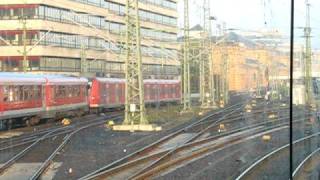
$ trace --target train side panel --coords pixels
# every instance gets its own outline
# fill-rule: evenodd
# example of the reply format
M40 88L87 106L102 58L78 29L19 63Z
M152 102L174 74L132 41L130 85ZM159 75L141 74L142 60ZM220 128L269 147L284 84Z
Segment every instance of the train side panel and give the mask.
M14 118L19 118L31 116L39 115L44 112L44 105L42 100L43 96L43 86L45 81L38 78L27 78L19 77L21 78L15 77L12 78L8 77L0 77L0 120ZM2 78L6 78L5 80Z
M93 108L110 108L123 106L125 102L125 82L123 79L107 78L97 78L92 81L93 83L90 95L90 99L95 99L98 101L90 101L90 107Z
M88 81L83 78L71 78L62 78L58 79L54 78L47 78L46 89L46 109L48 117L53 117L57 114L69 115L71 112L72 114L77 113L82 113L88 109L88 102L87 87Z

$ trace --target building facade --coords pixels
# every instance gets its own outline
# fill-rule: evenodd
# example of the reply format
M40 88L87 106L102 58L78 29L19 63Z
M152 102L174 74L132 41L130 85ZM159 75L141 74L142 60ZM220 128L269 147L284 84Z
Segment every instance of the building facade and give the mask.
M213 47L213 63L215 74L220 77L226 74L228 81L228 87L230 91L246 91L255 90L259 88L270 86L273 84L277 84L288 81L289 77L289 56L286 54L284 54L280 51L258 46L254 48L245 46L240 43L234 43L230 44L220 45Z
M123 43L126 29L125 22L125 0L2 0L0 3L0 67L1 71L22 71L24 66L23 59L27 59L26 70L34 72L59 73L77 75L83 73L87 76L123 77L124 67ZM177 23L178 14L177 11L177 0L139 0L139 13L141 21L142 50L144 75L149 78L176 78L179 73L180 64L178 60L178 54L179 46L176 42L177 32L178 32Z

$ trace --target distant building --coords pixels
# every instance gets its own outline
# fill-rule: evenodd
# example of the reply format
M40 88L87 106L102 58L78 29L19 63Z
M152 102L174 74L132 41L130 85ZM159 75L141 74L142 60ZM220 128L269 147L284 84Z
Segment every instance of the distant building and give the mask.
M124 68L123 64L124 57L121 53L125 35L125 21L124 17L125 9L125 1L107 0L5 0L0 2L0 46L0 71L22 71L23 48L24 43L23 38L23 30L26 29L27 33L26 50L27 48L28 71L35 72L58 73L78 75L85 69L85 73L89 76L105 76L118 77L123 76ZM177 26L177 0L140 0L139 4L141 21L142 51L144 67L143 67L145 76L157 78L176 78L179 74L180 65L177 52L180 48L176 41L178 29ZM23 28L24 19L26 19L26 28Z
M227 63L228 86L230 91L243 91L254 90L260 86L260 88L269 86L273 80L283 83L288 80L289 74L289 56L283 54L275 48L270 48L257 43L234 33L228 33L225 43L216 44L213 48L213 64L216 76L221 77L225 72L225 63Z

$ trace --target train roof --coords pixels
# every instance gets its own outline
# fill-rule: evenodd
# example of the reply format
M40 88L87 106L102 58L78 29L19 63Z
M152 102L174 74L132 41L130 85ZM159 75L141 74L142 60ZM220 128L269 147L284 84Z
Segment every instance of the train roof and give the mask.
M23 84L41 84L46 82L47 81L43 78L38 76L33 76L29 74L13 73L0 72L0 84L16 83Z
M62 84L60 83L64 84L68 84L72 85L77 84L86 84L88 83L88 79L80 77L45 77L48 81L49 84L55 84L57 83Z
M144 80L145 83L149 83L162 84L176 84L181 82L178 80L173 80L159 79L148 79Z
M72 77L60 75L52 75L40 74L20 73L14 73L4 72L0 72L0 84L3 83L14 83L12 82L19 83L34 83L32 84L39 83L45 83L48 81L49 85L51 83L75 83L80 84L89 82L88 81L86 78Z
M144 83L162 84L173 84L180 83L180 81L178 80L167 80L151 79L148 79L144 80ZM125 79L115 78L94 78L97 80L101 82L119 82L124 83L125 81Z
M99 77L95 78L97 80L101 82L119 82L124 83L125 81L125 79L115 78L97 78Z

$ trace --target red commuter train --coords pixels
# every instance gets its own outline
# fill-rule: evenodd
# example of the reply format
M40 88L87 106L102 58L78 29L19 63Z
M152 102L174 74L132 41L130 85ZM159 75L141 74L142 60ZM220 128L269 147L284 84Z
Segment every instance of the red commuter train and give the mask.
M125 102L125 79L105 78L95 78L92 82L92 87L90 93L90 99L89 104L91 109L97 108L96 109L117 107L122 106ZM180 86L180 81L176 80L144 80L145 101L146 103L169 102L177 102L181 99Z
M5 128L9 128L18 121L31 125L37 124L41 119L50 118L61 118L67 116L80 116L90 111L99 112L111 108L123 106L125 101L125 80L112 78L95 78L90 82L86 78L55 75L40 75L13 73L0 73L0 129ZM171 102L179 102L181 97L180 88L180 81L176 80L144 80L145 98L146 103Z

